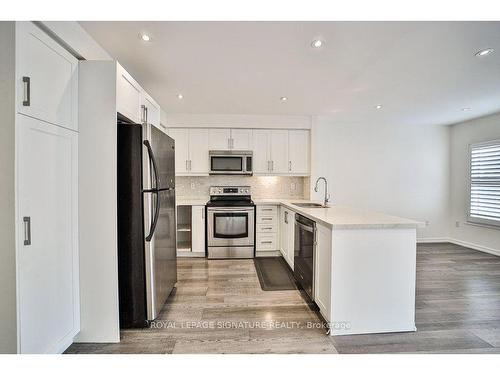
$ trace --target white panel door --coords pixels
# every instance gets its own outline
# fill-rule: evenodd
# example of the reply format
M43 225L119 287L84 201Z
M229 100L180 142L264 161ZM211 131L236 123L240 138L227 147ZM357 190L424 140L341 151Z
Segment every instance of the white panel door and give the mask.
M170 128L168 131L169 136L175 140L175 171L176 175L188 174L189 170L189 130L184 128Z
M209 141L209 150L229 150L230 146L230 129L221 129L218 128L214 129L209 129L208 133Z
M17 264L18 270L20 349L21 353L53 353L66 349L79 329L78 222L78 169L78 133L22 115L17 115L17 125L18 137L17 141L18 195L18 235Z
M78 60L35 25L31 22L17 22L17 64L16 69L17 93L17 111L24 114L73 130L78 130Z
M331 239L332 231L329 229L321 225L317 225L317 229L316 238L317 240L315 260L314 287L314 298L317 305L319 306L321 313L326 320L330 320L331 282L331 263L332 243Z
M117 64L117 111L131 120L136 123L142 123L144 119L143 118L141 108L141 95L142 89L138 83L133 78L121 65Z
M192 221L191 225L192 243L192 252L201 253L205 253L205 206L192 206Z
M231 148L235 150L252 150L252 129L231 129Z
M288 130L271 130L270 154L271 156L271 174L287 174L289 161L288 156Z
M292 174L306 175L310 175L310 134L309 130L289 130L289 159L288 172Z
M189 129L189 172L192 174L203 174L208 175L209 171L208 140L208 129Z
M270 130L257 130L257 129L253 131L253 172L257 174L269 174L270 172L269 140L270 136Z

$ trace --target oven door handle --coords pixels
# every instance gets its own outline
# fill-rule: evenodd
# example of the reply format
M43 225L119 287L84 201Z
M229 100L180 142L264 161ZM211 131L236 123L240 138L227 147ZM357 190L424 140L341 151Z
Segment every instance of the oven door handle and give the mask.
M227 212L236 213L249 213L254 212L254 209L252 208L246 209L224 208L220 208L214 209L208 208L208 212L211 213L229 213Z

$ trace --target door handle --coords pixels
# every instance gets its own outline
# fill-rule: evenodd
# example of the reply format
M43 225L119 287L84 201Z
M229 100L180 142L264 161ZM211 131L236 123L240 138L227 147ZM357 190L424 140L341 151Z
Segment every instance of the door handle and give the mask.
M287 225L288 223L288 213L286 210L284 213L284 220Z
M189 171L193 170L192 169L192 162L193 161L189 160Z
M189 171L189 166L188 162L190 161L186 160L185 163L186 167L185 165L186 171Z
M141 122L144 123L145 121L145 105L141 105Z
M261 244L272 244L272 241L261 241Z
M145 121L144 121L147 125L148 121L148 109L149 108L145 107Z
M289 161L289 172L291 172L292 168L292 163L293 162Z
M23 217L24 231L24 245L27 246L31 245L31 218L29 217Z
M23 75L22 79L24 86L24 95L23 106L30 106L30 77L24 76Z

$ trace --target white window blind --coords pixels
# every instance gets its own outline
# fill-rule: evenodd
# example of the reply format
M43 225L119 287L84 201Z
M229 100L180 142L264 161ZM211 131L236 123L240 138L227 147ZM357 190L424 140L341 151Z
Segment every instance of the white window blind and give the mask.
M500 226L500 140L496 141L470 145L470 202L469 221L477 223Z

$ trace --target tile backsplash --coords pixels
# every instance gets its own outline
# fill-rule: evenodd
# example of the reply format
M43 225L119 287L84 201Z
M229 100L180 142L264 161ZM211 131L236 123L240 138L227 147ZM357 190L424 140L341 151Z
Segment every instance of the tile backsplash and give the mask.
M250 185L252 190L252 197L258 199L272 198L295 199L308 198L309 194L309 177L261 176L208 176L206 177L176 177L176 195L180 198L203 199L208 199L209 191L209 186L231 186Z

